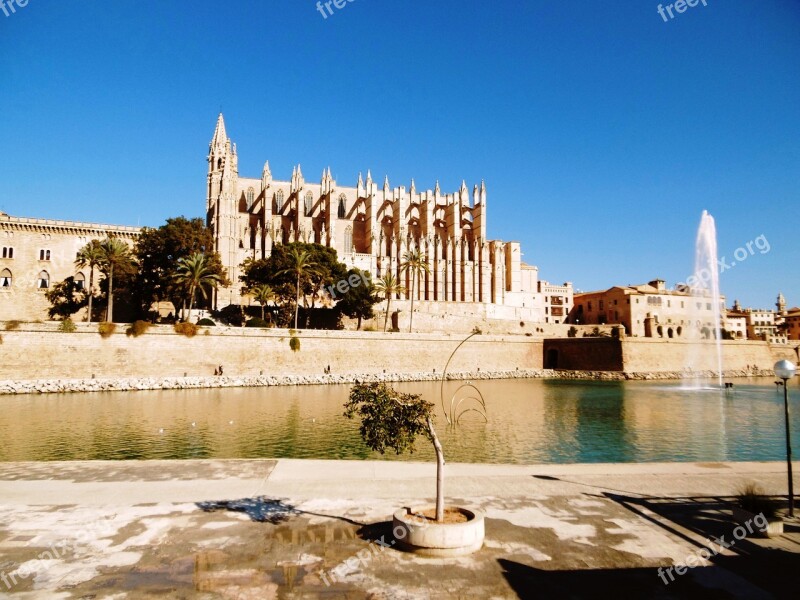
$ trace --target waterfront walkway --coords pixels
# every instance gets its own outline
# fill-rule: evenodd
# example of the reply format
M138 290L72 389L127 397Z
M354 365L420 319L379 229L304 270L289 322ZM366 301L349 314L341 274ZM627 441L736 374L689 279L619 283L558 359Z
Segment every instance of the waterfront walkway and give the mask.
M749 598L796 597L800 556L800 523L786 523L786 534L774 539L737 538L730 517L731 497L744 482L756 481L769 491L785 490L785 463L699 463L586 465L447 465L445 486L448 502L482 509L486 514L486 546L473 556L454 559L423 559L394 550L389 519L395 508L429 502L434 490L435 465L402 462L281 460L40 463L0 463L0 598L342 598L363 599L538 598L618 596L629 598ZM710 560L681 574L669 566L704 562L700 555ZM713 540L734 543L726 550Z

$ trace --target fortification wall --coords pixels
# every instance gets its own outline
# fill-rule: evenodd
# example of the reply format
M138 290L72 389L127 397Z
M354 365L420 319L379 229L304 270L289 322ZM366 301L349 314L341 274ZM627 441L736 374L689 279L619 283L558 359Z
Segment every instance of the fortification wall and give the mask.
M75 333L59 333L49 324L23 325L17 331L3 331L0 352L0 380L109 377L156 377L211 376L217 366L222 365L226 376L254 376L319 375L329 366L332 374L409 373L442 372L450 355L466 336L362 332L304 330L296 333L300 343L299 351L291 351L289 330L256 330L216 327L206 329L193 338L175 334L171 326L153 326L141 337L126 337L124 325L118 325L118 331L104 340L97 332L97 324L79 324ZM542 341L533 337L480 335L472 338L460 348L449 368L454 371L497 371L540 369L542 364Z

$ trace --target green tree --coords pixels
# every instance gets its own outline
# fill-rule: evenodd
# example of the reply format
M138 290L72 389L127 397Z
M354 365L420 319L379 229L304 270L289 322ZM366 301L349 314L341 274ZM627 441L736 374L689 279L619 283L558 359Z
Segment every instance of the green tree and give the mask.
M383 295L387 303L386 314L384 328L384 332L387 330L391 299L395 295L404 292L405 288L392 273L388 273L376 281L374 285L377 292Z
M79 250L75 263L76 267L80 269L88 267L90 271L89 277L88 296L88 308L86 320L91 322L92 318L92 304L94 292L94 274L95 268L100 268L104 255L100 240L93 239Z
M380 302L380 298L376 295L376 289L370 278L368 273L355 269L350 269L345 277L349 282L352 277L358 279L359 285L350 285L348 290L337 304L337 308L343 314L349 317L358 319L358 329L360 330L362 319L370 319L374 317L373 305Z
M74 277L69 277L49 289L45 295L46 299L52 304L48 310L48 314L50 318L60 317L62 320L70 317L86 306L88 301L90 302L91 296L77 284Z
M265 308L268 303L274 300L276 296L271 286L264 284L260 284L250 290L250 292L254 300L258 302L261 306L261 316L262 322L265 318Z
M204 254L198 252L186 257L180 258L177 262L177 266L176 271L172 278L188 291L189 305L189 315L194 307L195 295L199 291L204 299L208 297L207 290L210 288L216 288L221 281L220 275L214 271L207 258Z
M409 323L409 332L413 331L412 330L414 301L415 297L415 287L420 273L430 273L427 255L423 255L418 248L407 252L403 255L403 260L400 266L401 272L409 272L411 279L411 301Z
M384 383L354 384L345 407L344 416L350 419L358 416L361 422L360 433L367 446L373 450L384 454L387 449L391 449L399 455L406 451L413 453L417 435L424 435L433 444L437 461L436 521L440 522L444 521L444 492L443 488L444 468L444 460L443 451L433 425L433 415L434 405L422 399L421 395L398 392Z
M129 267L133 263L129 247L126 243L117 238L109 237L101 242L101 249L102 253L101 264L101 269L106 275L108 281L107 300L107 309L106 322L113 322L114 282L114 273L116 269L124 269Z
M318 264L312 260L310 252L296 247L289 249L288 258L288 266L278 274L291 274L296 280L295 287L296 293L294 323L294 328L298 329L298 324L299 306L302 288L301 286L303 281L311 278L312 275L318 275Z
M167 219L164 225L157 228L144 228L137 240L134 251L139 268L136 279L135 291L141 312L147 312L153 303L159 301L172 301L177 308L185 296L186 291L174 278L177 266L179 260L197 253L206 255L206 269L220 277L220 286L228 285L225 271L218 253L214 251L214 235L201 218L188 219L182 216Z

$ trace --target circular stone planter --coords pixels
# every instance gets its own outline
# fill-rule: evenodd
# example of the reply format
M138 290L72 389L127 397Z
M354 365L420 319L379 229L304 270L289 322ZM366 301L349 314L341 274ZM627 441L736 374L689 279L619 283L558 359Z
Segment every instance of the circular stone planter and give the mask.
M484 516L482 512L458 507L446 507L450 510L456 510L466 516L468 520L462 523L438 523L434 521L422 521L415 515L431 509L430 507L414 507L397 510L393 516L393 534L399 548L422 556L439 557L450 557L461 556L473 553L482 547L485 533Z

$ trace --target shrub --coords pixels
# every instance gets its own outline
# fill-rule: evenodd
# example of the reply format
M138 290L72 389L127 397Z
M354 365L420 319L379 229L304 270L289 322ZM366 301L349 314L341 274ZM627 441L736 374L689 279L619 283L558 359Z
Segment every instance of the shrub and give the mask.
M300 339L297 337L292 336L289 343L290 347L293 352L298 352L300 349Z
M216 326L216 323L212 320L208 318L204 318L200 320L197 323L198 326Z
M363 328L363 331L368 332L375 332L376 330L376 328L375 327L371 325L368 325Z
M292 336L296 335L298 333L297 330L293 329L289 329L289 334Z
M266 328L270 326L267 321L257 317L255 317L247 321L246 327L251 328Z
M521 326L519 327L525 327L525 323L524 321L520 321L519 325Z
M567 334L569 338L574 338L577 336L578 330L575 326L571 326L568 331L568 334Z
M8 331L18 330L21 324L21 321L17 320L11 320L7 322L6 321L5 330Z
M126 335L129 336L137 337L144 334L150 327L152 324L146 321L136 320L126 331Z
M750 482L743 485L737 494L738 505L743 509L754 514L762 514L768 519L776 517L778 506L776 502L765 494L764 490L757 484Z
M114 334L116 330L116 324L112 322L100 322L98 325L98 331L102 338L107 338Z
M74 322L70 318L66 318L60 322L59 331L65 333L72 333L76 331L76 326Z
M482 331L479 326L476 325L473 329L472 332L472 334L476 334L477 335L482 334Z
M197 334L198 330L198 326L196 324L189 322L182 322L174 324L174 329L176 333L183 335L189 338L193 337Z
M238 327L242 325L244 321L241 306L229 305L214 314L215 317L231 326Z

